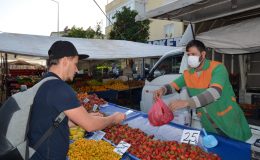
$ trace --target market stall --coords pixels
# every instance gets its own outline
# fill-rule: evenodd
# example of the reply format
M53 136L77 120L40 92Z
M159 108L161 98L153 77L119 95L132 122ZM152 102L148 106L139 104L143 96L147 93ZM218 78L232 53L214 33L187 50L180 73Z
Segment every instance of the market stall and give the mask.
M78 97L82 103L89 112L100 112L105 116L110 115L116 112L126 113L127 117L122 124L108 127L102 131L99 131L92 133L87 132L85 136L81 133L71 135L72 142L71 140L72 145L78 138L83 137L87 139L103 140L108 142L115 147L122 141L129 143L131 146L126 153L122 155L121 159L146 159L154 152L156 152L157 159L171 159L170 157L176 157L172 159L181 158L180 159L184 158L199 159L198 157L206 159L218 159L218 157L225 160L234 159L242 159L244 160L251 159L251 144L246 143L211 133L207 133L210 135L214 135L218 142L217 146L210 148L206 148L202 139L206 136L203 131L181 125L171 122L165 125L156 127L151 125L148 119L148 114L135 110L130 110L133 112L129 112L129 108L124 107L111 103L105 101L99 98L95 95L90 95L86 93L84 94L78 94ZM198 143L194 145L190 144L180 143L185 130L200 131L200 134L198 138ZM86 156L83 148L76 148L82 151L82 154ZM75 158L76 155L70 151L70 155ZM180 157L184 155L187 157Z
M17 61L12 61L8 63L8 67L9 71L8 76L6 79L7 86L7 96L9 96L20 91L22 86L23 87L27 88L31 87L41 79L43 71L44 73L45 71L45 67L39 64L35 64L29 63L23 60L15 60Z
M113 144L118 145L119 141L124 140L130 143L134 142L131 136L127 137L119 136L122 135L127 134L126 132L134 131L134 139L138 139L138 135L142 135L144 139L150 136L151 139L148 141L156 140L162 140L158 142L173 143L180 142L183 130L185 129L194 130L194 129L189 127L176 124L171 122L169 124L158 127L151 126L147 118L147 114L137 111L135 111L128 115L126 120L122 124L115 127L111 127L104 130L106 134L104 139ZM196 155L199 154L212 153L208 154L213 158L213 153L218 155L221 159L225 160L234 159L241 159L245 160L247 159L251 159L251 155L250 144L228 138L224 137L214 134L218 141L218 145L216 147L209 149L205 148L202 143L201 138L205 136L201 131L198 145L202 150L198 149ZM138 145L132 144L132 149L129 148L130 152L126 152L121 159L132 159L136 160L145 155L148 156L148 151L137 149L142 146L142 144ZM100 108L100 112L104 113L107 115L113 114L115 112L119 112L126 113L129 109L124 107L109 103L104 106ZM179 155L187 153L188 155L188 150L178 152ZM182 145L178 147L188 148L192 146L183 145ZM158 155L166 154L165 152L161 151ZM113 137L111 134L115 134L120 137ZM127 131L120 132L120 130L126 129ZM160 145L155 147L160 149ZM149 150L149 147L145 149ZM127 124L129 126L124 126ZM164 159L169 159L168 157ZM208 159L211 157L205 158ZM169 152L171 151L169 148Z
M139 101L140 103L142 89L144 85L144 81L142 80L135 80L123 81L119 79L111 79L104 81L106 82L101 82L94 79L91 80L77 81L71 85L78 93L85 93L87 92L91 94L95 94L99 97L111 102L123 105L128 105L132 106L135 105L139 105ZM138 108L133 108L139 110L140 110L139 106Z
M83 152L83 154L88 154L85 152L91 151L91 148L86 147L89 143L96 146L101 145L106 149L101 148L100 150L106 151L111 150L111 145L117 145L120 140L124 140L131 144L133 147L129 149L129 153L123 154L122 159L133 159L144 158L145 151L155 152L159 157L156 159L169 159L169 156L179 157L186 159L190 157L206 159L219 159L219 157L223 159L250 159L250 145L246 143L215 135L218 141L218 145L211 149L206 149L201 142L201 140L204 135L201 131L198 143L198 147L188 144L179 143L184 129L195 130L188 127L175 124L171 122L169 124L158 127L151 126L147 119L147 115L138 111L134 111L126 116L127 118L122 125L109 127L104 130L107 133L103 139L107 140L110 144L102 143L96 145L97 141L86 141L79 139L79 145L74 145L80 137L84 137L85 134L83 129L78 128L75 130L71 131L71 138L73 139L69 153L69 157L73 155L78 156ZM76 38L52 37L14 34L0 33L0 51L8 53L47 57L47 53L48 49L53 42L57 40L68 40L74 43L80 54L89 54L91 59L109 59L141 57L158 56L175 49L171 47L155 46L127 41L107 40L92 40ZM110 99L105 100L97 96L101 90L103 93L108 92L107 94L110 98L114 93L117 97L119 93L125 91L132 87L134 89L138 88L127 84L112 83L107 86L101 85L90 85L90 91L84 83L82 88L80 88L81 94L78 94L78 97L85 108L90 112L100 111L104 116L112 114L115 112L127 112L129 109L110 103ZM122 137L126 130L132 133L129 140L126 136ZM140 142L151 143L144 148L144 145L138 149ZM112 136L112 132L116 132L116 136ZM94 133L87 133L87 137L92 134ZM166 149L166 146L174 146ZM90 155L96 155L94 151ZM164 152L167 149L169 153ZM121 129L120 134L118 129ZM143 139L146 141L141 141ZM83 158L88 159L88 157Z

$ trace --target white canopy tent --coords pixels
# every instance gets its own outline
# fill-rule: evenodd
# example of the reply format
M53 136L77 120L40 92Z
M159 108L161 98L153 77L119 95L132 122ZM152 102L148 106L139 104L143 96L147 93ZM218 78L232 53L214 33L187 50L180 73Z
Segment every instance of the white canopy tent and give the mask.
M246 63L244 57L245 56L241 54L256 53L260 53L260 17L257 18L249 19L236 24L230 25L199 34L196 38L199 40L203 41L207 47L213 48L217 51L221 53L231 54L235 55L239 54L239 63L241 83L240 93L239 94L240 102L245 102L246 87L247 81L247 69L246 65L243 65ZM232 59L231 70L233 70L233 57Z
M260 17L256 18L255 18L244 21L241 22L236 24L230 25L212 30L202 33L197 36L196 35L196 39L203 41L207 47L213 48L217 50L217 51L221 53L232 54L239 54L250 53L259 52L260 50Z
M43 36L33 35L20 34L8 33L0 33L0 52L9 53L20 55L25 55L41 57L48 58L48 50L53 43L58 40L66 40L72 42L75 46L80 54L87 54L91 57L88 58L97 60L102 59L112 59L129 58L133 58L152 57L161 56L167 52L169 52L175 49L174 47L162 46L134 42L122 40L111 40L89 39L78 38L58 37Z

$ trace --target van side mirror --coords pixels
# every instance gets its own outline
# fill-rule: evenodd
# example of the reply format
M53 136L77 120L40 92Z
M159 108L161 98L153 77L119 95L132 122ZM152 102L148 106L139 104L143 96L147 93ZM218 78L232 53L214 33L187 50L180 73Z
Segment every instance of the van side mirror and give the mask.
M146 78L147 78L147 79L150 83L155 77L154 78L153 73L149 73Z

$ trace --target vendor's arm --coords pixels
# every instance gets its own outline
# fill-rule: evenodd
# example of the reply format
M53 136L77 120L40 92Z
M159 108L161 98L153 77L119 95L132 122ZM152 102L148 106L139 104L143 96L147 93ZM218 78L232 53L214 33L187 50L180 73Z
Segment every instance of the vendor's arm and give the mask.
M186 86L184 79L184 77L182 74L181 76L171 83L170 84L166 84L160 88L161 89L155 91L154 94L154 99L157 99L164 95L172 94L176 92L177 91L179 91L182 87Z
M224 65L223 64L219 64L214 70L213 69L211 82L209 88L200 94L196 96L194 96L187 100L175 100L171 102L170 102L169 106L173 111L178 109L186 107L197 108L202 107L206 105L216 101L217 100L221 97L222 91L224 85L228 79L228 74L226 69Z
M213 86L209 88L200 94L196 96L194 96L189 99L188 100L188 104L189 102L188 106L190 106L192 108L198 108L204 106L213 102L219 99L221 95L222 91L222 89L214 86Z

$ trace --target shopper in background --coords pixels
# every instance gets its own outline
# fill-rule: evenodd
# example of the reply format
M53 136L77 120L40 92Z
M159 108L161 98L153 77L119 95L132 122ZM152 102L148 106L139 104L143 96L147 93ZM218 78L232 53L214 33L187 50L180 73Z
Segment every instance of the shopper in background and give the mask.
M95 116L88 113L78 100L76 94L70 86L64 81L72 81L76 72L78 72L77 64L79 59L83 59L89 57L86 55L79 55L76 49L72 43L67 41L56 41L51 47L48 52L49 56L48 63L49 72L44 76L47 77L52 76L58 78L56 79L47 81L40 87L36 95L33 104L28 134L29 144L30 146L34 146L35 144L52 125L56 117L62 112L64 112L66 116L59 126L40 146L31 159L36 160L46 159L51 160L62 160L66 159L66 155L69 147L69 120L90 132L103 129L109 125L119 123L125 119L125 114L119 113L115 113L112 115L107 117Z
M201 120L202 125L207 131L216 133L230 137L239 140L245 141L249 139L252 135L248 124L242 111L236 101L235 95L232 87L229 80L229 76L227 71L224 65L220 63L215 61L211 61L206 59L206 49L205 45L201 42L197 40L192 40L187 44L186 49L188 57L188 64L190 69L184 71L183 75L171 83L165 85L158 90L154 94L155 99L159 98L163 95L170 94L181 89L182 87L186 86L189 94L191 98L186 100L174 100L170 102L169 106L172 111L186 107L196 108L197 113Z

